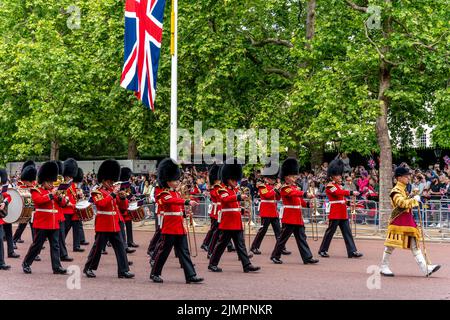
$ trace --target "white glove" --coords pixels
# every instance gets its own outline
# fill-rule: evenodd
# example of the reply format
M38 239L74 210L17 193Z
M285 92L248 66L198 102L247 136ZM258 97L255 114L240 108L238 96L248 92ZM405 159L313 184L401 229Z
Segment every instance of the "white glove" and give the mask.
M420 203L421 201L421 197L419 195L415 195L414 198L416 201Z

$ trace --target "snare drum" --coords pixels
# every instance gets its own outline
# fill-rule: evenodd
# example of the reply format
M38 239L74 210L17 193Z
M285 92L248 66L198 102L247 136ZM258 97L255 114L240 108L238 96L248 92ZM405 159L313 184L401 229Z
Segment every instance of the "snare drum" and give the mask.
M75 210L81 221L89 221L93 219L94 217L94 211L92 203L86 200L81 200L76 203L76 208Z
M128 211L128 212L131 217L133 222L139 222L145 219L145 211L143 206L138 206L138 203L136 202L132 202L129 204Z
M23 200L23 207L22 212L20 217L17 221L17 223L21 224L25 224L29 222L32 218L33 213L35 210L34 204L31 197L30 189L26 188L20 188L16 190L19 192L19 193Z

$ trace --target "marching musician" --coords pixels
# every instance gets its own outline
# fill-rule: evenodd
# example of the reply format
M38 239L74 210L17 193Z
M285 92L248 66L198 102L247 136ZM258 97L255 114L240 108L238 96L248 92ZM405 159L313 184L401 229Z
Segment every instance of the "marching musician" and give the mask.
M157 196L156 200L163 213L161 224L161 243L156 254L150 277L153 282L162 283L161 273L165 263L173 247L174 248L185 274L186 283L198 283L203 281L203 278L198 278L194 266L191 260L188 245L188 241L184 224L184 207L188 205L193 206L197 205L196 201L183 199L177 189L181 175L181 171L178 165L170 158L166 158L158 165L158 183L163 189Z
M16 246L13 239L12 225L11 223L7 223L3 221L3 229L4 237L7 243L7 246L8 258L18 258L21 256L15 252ZM5 169L1 169L1 184L2 186L8 184L8 177L7 173ZM12 201L11 200L10 196L8 194L9 199L8 202ZM0 240L4 241L3 240L3 235L0 239Z
M363 256L363 253L358 252L353 238L350 226L345 197L348 196L357 196L361 193L357 191L344 190L342 186L342 177L344 170L344 162L340 159L335 159L330 164L327 171L328 178L330 181L326 187L326 194L329 200L330 209L329 210L329 225L324 235L322 243L319 250L319 255L325 258L329 258L328 250L338 225L340 229L345 242L348 258L358 258Z
M409 198L406 190L408 185L411 181L411 174L408 168L402 167L398 167L395 171L395 176L397 183L390 193L391 202L394 209L390 217L382 260L380 273L385 276L395 276L389 267L389 262L391 255L395 248L406 249L411 249L414 257L422 273L427 277L440 269L440 265L429 264L423 254L419 246L419 242L423 237L413 217L412 208L418 207L421 200L419 195L415 195L413 198Z
M4 258L4 246L3 242L4 232L4 227L5 223L4 220L0 218L0 270L8 270L12 267L8 265L6 265ZM2 192L2 201L0 204L0 211L6 212L7 211L7 207L11 200L11 196L7 193L6 192ZM7 183L8 179L7 173L5 169L0 169L0 173L1 181L2 186ZM3 213L2 216L4 215Z
M121 230L121 234L127 253L132 253L136 251L130 244L130 236L132 238L132 219L128 212L128 207L129 203L128 196L131 196L131 194L127 194L124 190L119 191L119 195L123 201L121 201L121 205L119 207L121 219L119 222ZM119 181L126 182L130 180L132 176L132 172L131 169L127 167L123 167L121 170Z
M66 198L58 193L54 188L54 183L57 179L58 175L58 165L53 161L43 163L38 172L38 181L39 185L30 190L35 209L33 224L35 231L35 235L32 243L26 255L22 264L23 272L27 274L32 274L31 266L36 257L40 252L47 238L50 244L51 262L54 274L66 274L67 270L62 267L60 259L59 244L60 224L59 207L66 205Z
M157 184L156 184L154 188L153 189L153 196L152 194L151 199L155 204L155 231L148 248L147 253L150 257L150 264L153 264L155 256L155 252L156 253L160 243L161 233L161 225L160 227L161 222L160 207L159 207L157 202L156 201L157 198L159 193L164 189Z
M318 259L314 259L307 242L306 237L304 223L302 215L302 208L306 206L305 197L312 198L313 196L302 191L296 186L296 180L299 173L299 166L297 160L293 158L288 158L282 164L280 172L280 177L284 184L281 188L280 193L283 205L282 210L280 214L281 218L282 226L281 232L271 256L271 260L276 264L280 264L284 263L280 259L283 250L291 235L294 234L299 251L304 264L314 264L318 263Z
M277 204L281 197L280 192L281 184L277 183L278 171L279 165L272 163L272 167L270 164L265 166L261 173L261 175L265 182L259 182L257 185L258 192L260 197L260 202L259 211L261 219L261 226L256 235L250 249L254 254L259 255L262 253L259 249L261 244L268 229L269 225L271 225L275 235L275 238L278 239L280 235L281 231L280 221L277 209ZM287 255L292 254L283 247L282 254ZM278 169L274 169L275 165Z
M210 270L214 272L222 272L222 269L218 267L219 261L231 239L233 240L238 256L242 264L245 273L258 271L261 268L251 264L245 245L242 219L241 218L241 211L240 202L249 198L246 194L240 194L237 188L239 182L242 178L242 166L236 163L230 164L226 163L222 165L220 173L222 182L227 186L219 189L218 193L221 204L221 210L218 219L218 228L220 231L219 239L213 251L208 268Z
M84 179L84 174L83 170L79 167L78 166L77 174L73 179L74 184L75 182L76 188L76 195L77 201L79 200L83 200L85 197L83 191L80 186ZM75 216L76 215L79 221L79 223L75 223L73 226L74 228L78 227L78 234L80 242L80 245L89 245L89 242L86 242L84 234L83 224L81 220L79 220L78 214L73 215Z
M118 181L120 174L120 165L116 160L108 159L101 164L98 171L97 180L101 183L100 187L92 191L92 198L97 208L97 212L95 222L95 241L89 255L83 271L88 278L96 278L94 271L98 268L101 256L101 252L108 240L114 249L118 266L118 278L134 278L134 274L130 272L128 261L125 249L125 245L120 234L119 218L120 212L118 206L124 201L118 196L120 186L114 187L114 182Z

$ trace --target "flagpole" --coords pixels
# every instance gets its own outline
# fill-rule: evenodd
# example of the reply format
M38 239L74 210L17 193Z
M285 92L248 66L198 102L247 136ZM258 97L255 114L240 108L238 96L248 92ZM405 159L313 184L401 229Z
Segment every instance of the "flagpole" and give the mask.
M178 161L177 156L177 70L178 54L177 50L178 48L177 42L178 34L178 0L172 0L171 25L171 55L172 61L171 68L171 107L170 130L170 156L174 161Z

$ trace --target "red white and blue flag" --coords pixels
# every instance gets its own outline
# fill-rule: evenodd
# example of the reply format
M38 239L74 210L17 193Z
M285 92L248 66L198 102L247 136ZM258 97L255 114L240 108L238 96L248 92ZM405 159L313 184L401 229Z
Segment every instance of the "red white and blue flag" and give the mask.
M153 110L155 101L157 77L161 46L163 25L163 17L165 5L165 0L127 0L125 11L125 30L124 53L124 64L121 79L121 86L129 90L135 91L138 98L145 105Z

